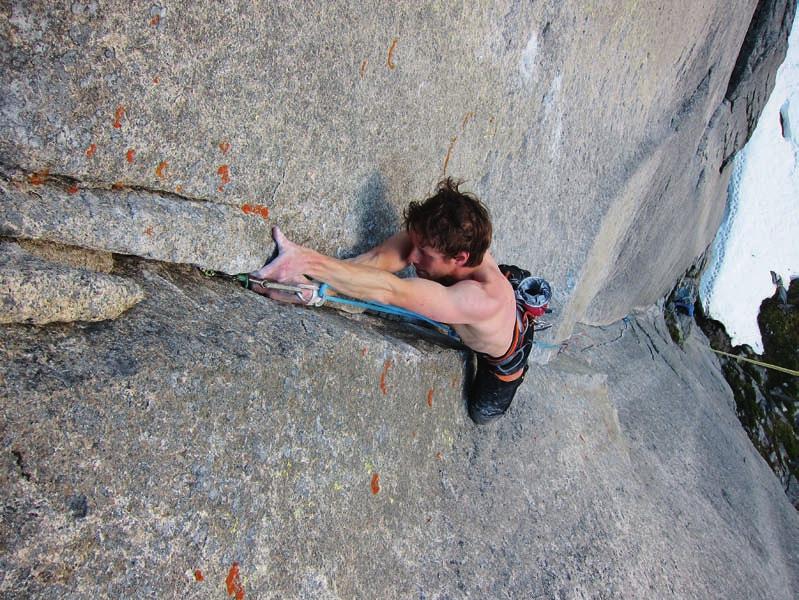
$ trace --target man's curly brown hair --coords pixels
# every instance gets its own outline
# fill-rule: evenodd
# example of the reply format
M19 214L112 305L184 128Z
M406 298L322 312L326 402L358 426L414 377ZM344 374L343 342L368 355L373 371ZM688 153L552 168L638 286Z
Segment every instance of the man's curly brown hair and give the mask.
M429 245L447 258L453 258L460 252L464 251L470 254L465 266L473 267L480 264L491 243L492 235L492 227L489 214L485 206L472 194L458 191L461 182L449 177L439 182L436 193L422 202L412 201L405 210L403 216L406 231L412 231L419 235L425 244Z

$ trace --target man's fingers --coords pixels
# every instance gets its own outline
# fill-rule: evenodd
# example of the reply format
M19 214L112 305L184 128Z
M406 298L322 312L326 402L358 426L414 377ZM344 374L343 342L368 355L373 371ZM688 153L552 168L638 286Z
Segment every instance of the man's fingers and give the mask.
M277 246L279 251L282 251L285 246L287 246L288 239L286 237L279 228L278 226L273 226L272 232L273 238Z
M304 304L295 294L276 290L267 290L265 295L271 299L282 302L286 303L297 304Z
M274 267L274 261L264 266L260 269L250 272L249 275L254 278L259 279L273 279L272 274Z
M273 289L253 282L252 291L270 298L274 300L286 303L299 304L305 304L310 300L313 295L311 291L303 292L303 301L298 297L296 293Z

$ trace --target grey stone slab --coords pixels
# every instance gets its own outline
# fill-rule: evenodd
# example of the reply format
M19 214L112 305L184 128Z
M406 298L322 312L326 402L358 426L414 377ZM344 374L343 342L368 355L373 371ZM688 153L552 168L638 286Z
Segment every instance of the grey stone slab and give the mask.
M732 397L705 339L694 331L682 350L671 342L660 314L652 313L603 328L581 327L557 359L530 371L509 413L497 423L479 428L468 421L462 400L463 355L402 333L396 326L368 317L276 304L223 280L206 280L190 269L119 259L119 271L145 288L147 298L115 321L36 328L10 325L1 329L0 428L3 594L30 597L223 597L234 562L246 597L270 598L367 597L591 597L620 598L657 597L794 598L799 588L799 517L736 420Z
M208 2L162 5L117 0L100 4L8 3L2 10L0 164L32 174L44 170L97 188L116 183L224 206L260 205L269 209L269 223L279 223L290 237L326 253L346 256L392 234L408 200L424 198L444 173L464 178L489 206L497 227L493 253L504 262L520 264L552 281L557 308L551 342L567 338L577 322L608 323L657 300L709 244L721 219L728 172L722 166L748 133L749 122L760 110L783 48L795 3L745 1L732 12L726 0L674 5L657 0L599 5L578 1L366 4L358 1L314 2L299 9L291 2L256 3ZM218 208L203 213L192 208L200 238L182 244L176 260L204 265L215 243L226 250L239 270L263 260L262 239L245 242L240 228L219 227ZM746 103L729 100L752 89L759 91ZM149 242L129 251L154 257ZM125 211L126 195L108 196ZM115 239L94 240L108 250Z
M41 325L55 322L98 321L115 318L143 299L144 293L140 287L132 281L119 277L82 268L74 268L45 260L27 252L14 243L0 241L0 324L21 323Z
M0 181L0 235L44 240L124 254L131 254L172 263L186 263L233 274L250 271L259 267L272 252L273 244L268 226L261 216L247 213L240 208L209 202L189 201L158 193L132 190L123 192L98 189L82 189L75 193L50 185L32 187L22 184Z
M109 273L113 270L114 263L112 252L95 251L75 246L24 239L17 239L17 243L22 249L43 259L72 267L89 269L95 271Z

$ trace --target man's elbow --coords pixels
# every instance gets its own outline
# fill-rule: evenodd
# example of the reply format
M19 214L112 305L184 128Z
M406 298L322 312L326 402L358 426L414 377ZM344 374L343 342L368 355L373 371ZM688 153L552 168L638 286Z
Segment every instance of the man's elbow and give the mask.
M404 300L405 296L402 283L402 280L397 278L397 281L389 281L374 292L374 301L387 305L400 306L404 306Z
M387 289L380 289L375 292L373 296L373 301L383 304L390 305L398 306L398 295L393 290Z

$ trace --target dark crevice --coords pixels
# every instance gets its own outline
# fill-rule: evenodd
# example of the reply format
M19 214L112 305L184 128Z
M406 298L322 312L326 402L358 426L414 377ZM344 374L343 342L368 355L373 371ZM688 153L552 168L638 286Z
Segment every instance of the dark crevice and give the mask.
M792 125L789 116L790 101L786 100L780 108L779 119L782 137L787 140L791 140L793 138Z
M794 2L782 0L760 0L754 11L749 27L740 50L725 93L725 98L731 100L736 96L736 92L741 83L747 79L768 56L774 43L774 37L784 32L787 38L787 31L795 9ZM779 30L775 31L771 26L775 12L782 8Z
M62 193L70 194L69 187L78 186L79 191L100 192L119 192L132 191L150 194L169 199L187 202L198 202L226 206L232 206L227 204L216 202L212 199L200 197L191 197L171 191L151 188L146 186L131 184L119 185L100 182L87 182L68 175L45 171L35 172L16 166L0 165L0 179L8 184L25 182L33 188L27 191L35 194L35 187L48 186L59 188ZM31 183L32 178L38 178L41 183Z
M21 452L17 450L12 450L12 454L15 459L15 463L23 479L27 481L31 481L31 475L26 469L24 464L23 457Z
M710 82L713 72L712 65L691 94L683 100L674 116L672 117L670 125L673 130L677 131L681 122L689 115L693 113L697 104L707 96L709 89Z

